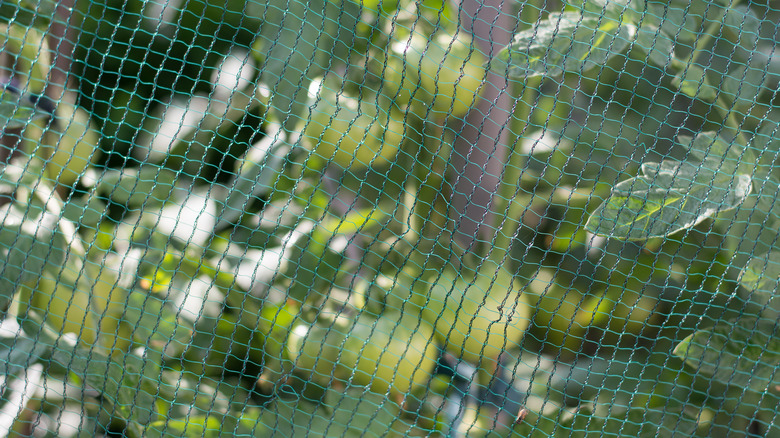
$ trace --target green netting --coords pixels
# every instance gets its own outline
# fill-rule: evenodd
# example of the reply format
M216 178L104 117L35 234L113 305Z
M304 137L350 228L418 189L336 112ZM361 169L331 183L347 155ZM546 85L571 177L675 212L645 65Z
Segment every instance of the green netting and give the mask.
M587 0L583 1L301 0L5 0L0 3L0 375L0 436L31 437L331 437L354 436L527 437L780 437L780 305L774 297L780 278L778 136L780 117L780 4L772 0Z

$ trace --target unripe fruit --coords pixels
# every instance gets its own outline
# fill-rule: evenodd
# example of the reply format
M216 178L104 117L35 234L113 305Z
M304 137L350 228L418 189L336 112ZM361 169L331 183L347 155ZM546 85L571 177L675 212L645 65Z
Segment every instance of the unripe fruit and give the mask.
M552 284L543 289L537 299L534 316L534 324L539 331L536 336L544 342L550 353L567 358L571 358L581 350L590 322L590 317L596 309L590 312L582 292L573 288L565 288L556 284Z
M375 100L360 100L351 96L339 95L334 98L329 96L321 96L316 104L311 109L311 117L304 130L303 137L313 147L313 157L333 163L345 169L360 169L368 167L380 167L388 164L395 158L404 139L404 129L401 122L391 117L389 113L380 108Z
M297 371L312 380L326 385L335 382L369 387L373 392L397 397L405 395L426 384L436 365L438 350L433 341L433 329L415 314L386 314L375 318L365 312L353 320L342 317L331 325L299 325L294 328L288 341L288 346L291 359L295 361Z
M447 270L430 289L427 304L423 305L423 319L435 324L436 334L447 350L456 356L477 365L484 360L494 360L506 349L517 346L530 323L529 304L518 283L509 271L492 263L487 262L474 278L470 276L465 278L453 270Z
M462 32L455 35L442 32L429 37L415 29L407 39L396 42L392 46L393 50L405 60L406 74L411 78L419 78L420 84L430 97L431 102L423 102L434 112L458 117L464 115L475 101L486 72L484 66L485 58L473 45L470 37ZM420 99L418 92L414 98ZM417 81L410 81L412 85Z

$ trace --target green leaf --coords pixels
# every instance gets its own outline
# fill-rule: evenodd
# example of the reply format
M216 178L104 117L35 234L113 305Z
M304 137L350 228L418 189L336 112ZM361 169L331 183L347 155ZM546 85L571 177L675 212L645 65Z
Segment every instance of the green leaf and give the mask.
M723 79L722 89L724 96L740 110L747 110L756 104L761 93L765 90L764 85L767 75L765 71L757 68L753 68L748 65L741 65L728 72Z
M759 31L761 25L761 21L751 9L745 5L738 5L728 10L723 20L723 29L726 34L734 36L735 41L746 51L751 52L755 50L760 36Z
M106 214L107 207L104 201L98 197L94 196L77 197L73 196L63 207L63 218L69 220L75 224L95 229L104 218Z
M128 297L124 315L121 320L134 328L133 335L136 340L150 348L161 351L169 344L175 344L180 345L189 341L193 328L184 320L178 317L176 311L170 302L160 299L154 293L136 289Z
M673 437L684 438L695 436L699 424L696 417L686 410L676 407L658 407L650 409L634 408L622 412L618 409L611 415L607 417L596 415L588 408L580 408L572 415L563 417L560 423L560 427L554 437L582 437L589 436L593 433L602 436L604 431L615 431L607 436L625 438L669 438Z
M780 306L780 297L777 293L780 282L780 252L776 251L771 251L765 255L752 257L740 273L738 280L741 286L747 291L747 295L751 301L757 303L761 308L762 315L766 317L775 319L780 313L777 306Z
M397 404L389 400L386 395L373 394L360 389L351 388L346 391L327 390L319 400L298 399L290 401L279 401L269 406L262 418L264 425L275 425L275 431L282 436L305 436L314 430L319 431L318 435L331 437L354 436L429 436L433 431L419 427L403 416Z
M5 193L4 203L0 203L0 308L6 309L19 284L38 278L45 268L57 270L65 263L66 255L71 249L69 234L76 233L73 224L61 217L62 204L50 188L40 181L30 182L35 176L29 172L7 167L0 178L0 191ZM63 227L69 231L65 234Z
M114 418L146 425L153 416L158 385L155 379L159 377L159 366L152 360L147 360L131 352L119 358L108 357L91 349L80 347L67 347L62 343L53 349L50 359L77 376L87 385L100 393L105 404L102 408Z
M268 5L265 9L264 21L259 38L253 47L254 53L263 63L260 81L271 89L270 109L286 132L295 132L308 105L308 89L311 81L333 67L333 63L344 63L350 51L363 40L356 33L361 6L351 0L289 0L280 5Z
M690 97L696 99L701 99L708 102L712 102L716 100L718 96L718 92L717 88L710 84L706 76L705 70L697 65L686 65L686 68L673 78L673 83L681 92Z
M668 67L673 64L674 56L674 44L673 39L659 28L652 25L642 25L637 31L636 39L634 43L634 47L642 50L648 55L647 59L654 64L660 67Z
M713 217L719 213L739 206L752 191L752 177L738 170L738 147L730 147L727 142L709 133L703 133L693 139L682 137L680 142L687 143L692 156L701 159L701 162L665 160L661 163L644 163L641 168L642 175L619 183L613 189L610 197L593 212L586 225L588 232L624 239L637 240L667 236L678 231L692 227L704 220Z
M773 162L776 157L775 156L780 150L780 125L780 121L768 118L763 120L760 127L754 137L750 146L756 153L760 153L769 161Z
M669 35L674 35L676 43L684 43L693 45L702 35L706 23L720 15L723 10L723 6L728 2L719 0L712 1L708 0L647 0L647 13L643 16L648 21L653 20Z
M679 135L678 140L681 145L685 146L694 158L700 161L704 161L708 159L722 160L721 166L717 171L730 174L736 172L744 160L743 156L746 152L745 147L735 142L729 142L719 136L714 132L701 132L694 137ZM752 167L753 163L744 163Z
M347 272L356 267L360 261L347 258L347 249L351 245L355 235L367 236L386 222L387 214L377 209L355 211L344 217L329 217L313 227L297 241L290 250L283 272L283 277L292 280L287 293L289 297L299 301L317 301L330 290L340 273Z
M171 170L162 168L152 165L148 165L135 169L109 170L104 173L97 184L97 190L100 195L109 199L113 202L130 208L149 207L155 205L160 205L169 200L177 180L177 173Z
M206 438L224 436L220 432L224 432L223 420L216 415L196 415L183 419L169 419L156 421L150 425L152 427L147 432L149 437L162 437L171 438L178 437Z
M516 79L538 76L554 77L566 72L583 72L595 67L601 67L612 57L623 52L636 33L636 27L613 17L583 11L552 14L545 20L535 27L517 34L510 45L503 49L489 64L494 72Z
M721 323L710 329L697 331L686 338L674 349L674 354L699 373L727 385L735 386L759 393L765 392L769 386L777 383L777 373L780 368L780 335L775 321L747 317L734 321Z
M45 353L51 347L39 339L33 339L23 335L16 336L0 337L0 375L5 376L17 374L24 370L42 358Z
M269 135L252 147L247 153L244 159L238 161L240 167L237 174L229 185L230 189L224 203L224 207L214 228L218 230L235 224L246 211L249 204L253 198L264 198L274 190L274 184L284 170L287 156L292 148L284 133L280 132L275 135Z

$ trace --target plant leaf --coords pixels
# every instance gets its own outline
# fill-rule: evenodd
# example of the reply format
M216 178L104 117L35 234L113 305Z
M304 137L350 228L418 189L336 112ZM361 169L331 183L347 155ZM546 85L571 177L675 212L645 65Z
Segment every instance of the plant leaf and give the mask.
M353 243L356 234L366 236L386 222L387 214L379 209L355 210L343 217L329 217L314 226L291 246L282 276L291 280L287 296L299 301L317 301L330 290L339 273L348 272L357 267L359 260L349 259L347 250Z
M0 376L5 376L17 374L38 361L50 347L39 339L33 339L21 334L17 336L8 336L0 337Z
M154 205L161 205L170 199L177 182L177 173L171 170L152 165L146 165L136 169L108 170L100 178L96 189L100 195L120 205L133 209L143 207L148 208Z
M747 292L747 297L753 302L757 303L761 308L762 315L765 317L775 318L779 315L780 297L777 293L780 282L780 252L776 251L771 251L765 255L752 257L740 273L738 279L739 283Z
M154 409L154 402L157 384L153 379L159 370L153 361L148 361L132 353L127 354L119 360L101 354L91 349L80 347L70 349L62 348L63 344L59 344L59 348L54 348L50 358L71 372L83 379L86 384L100 392L103 398L111 406L106 411L123 420L132 420L144 424L148 422Z
M674 349L674 354L682 359L699 373L725 384L746 388L755 392L764 392L771 383L776 382L776 374L780 368L780 338L776 322L757 318L742 318L735 321L721 323L710 329L697 331L686 338Z
M586 230L592 233L632 240L638 240L665 236L693 226L722 212L739 206L752 191L752 177L739 171L738 147L732 147L725 141L708 133L703 133L693 139L682 137L680 142L687 143L693 158L702 158L701 162L665 160L661 163L645 163L641 168L642 175L619 183L613 189L610 197L595 210L586 224Z
M693 157L700 161L704 161L708 159L721 160L721 167L717 170L723 173L732 174L742 165L745 158L743 155L748 152L744 146L736 142L729 142L719 136L714 132L700 132L695 137L683 136L678 136L678 140L681 145L685 146ZM750 162L741 167L752 167L754 163Z
M712 102L716 100L718 96L718 90L707 79L705 70L697 65L688 65L680 73L673 78L673 83L681 92L690 97L701 99L708 102Z
M588 408L582 407L570 415L563 415L555 437L589 436L593 433L601 434L604 430L615 431L614 437L627 438L664 438L675 437L679 438L695 436L698 426L697 419L684 409L679 407L632 408L624 412L619 411L607 417L596 415Z
M725 33L733 35L741 47L749 52L756 50L756 46L760 37L759 32L761 21L752 10L745 5L737 5L728 10L723 20L723 29Z
M0 124L0 128L5 129L11 129L22 128L34 121L39 119L51 117L53 112L53 107L47 98L27 92L22 93L12 82L0 86ZM0 80L6 79L1 77Z
M490 68L497 73L506 74L509 78L520 79L536 76L554 77L566 72L582 72L604 64L610 58L622 52L633 38L637 28L632 24L620 21L614 17L583 11L552 14L534 28L518 33L514 38L511 44L504 48L490 63Z
M134 327L133 334L134 338L149 348L161 351L169 344L179 345L188 341L192 332L192 326L185 320L178 317L177 313L170 302L161 299L151 292L136 289L131 292L127 299L127 305L122 320L130 327Z
M744 65L733 69L726 74L724 78L722 87L724 96L736 106L741 109L747 109L756 104L760 94L765 90L764 83L768 76L764 70Z
M678 43L694 44L701 36L703 21L711 20L721 13L726 2L719 0L712 1L696 0L646 0L647 13L643 16L647 20L657 20L656 25L660 26L669 35L673 35Z
M253 198L267 196L274 188L274 183L279 177L284 169L287 156L292 148L290 143L281 131L274 135L269 135L254 145L247 153L244 159L239 161L241 167L229 185L230 189L215 228L219 230L235 224L247 210L247 206Z
M660 67L667 67L671 65L674 58L674 44L673 39L658 27L651 25L642 25L637 31L636 39L633 46L642 50L647 53L649 61Z
M0 192L5 193L4 202L0 207L0 308L5 309L16 291L20 283L36 279L47 268L58 270L65 262L66 254L71 248L68 234L63 232L63 227L71 231L75 229L72 223L61 217L62 205L58 198L52 194L51 188L38 181L32 182L36 177L31 173L12 168L6 168L0 178Z
M281 1L279 6L268 4L265 8L264 21L259 38L253 48L256 57L261 58L263 65L260 81L271 89L270 109L285 131L294 133L308 104L308 89L312 80L331 68L335 62L343 62L353 47L361 40L356 32L361 6L351 0L336 1L326 0L291 0Z

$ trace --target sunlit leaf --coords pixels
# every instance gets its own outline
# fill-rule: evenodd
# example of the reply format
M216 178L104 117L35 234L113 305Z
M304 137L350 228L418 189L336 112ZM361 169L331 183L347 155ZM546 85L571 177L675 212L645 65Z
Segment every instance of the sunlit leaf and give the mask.
M26 337L20 334L19 336L6 336L0 337L0 376L4 376L17 374L39 360L49 347L46 343L38 339Z
M235 224L242 215L247 212L247 207L253 198L263 197L273 191L275 182L279 177L285 166L285 159L291 149L291 145L287 140L287 136L280 132L275 135L268 135L249 150L243 160L239 160L240 166L236 175L228 186L230 189L215 228L220 229Z
M632 408L627 411L616 410L613 415L606 417L595 415L590 409L580 409L570 416L563 418L561 422L562 426L554 437L591 436L591 433L600 435L606 430L616 432L608 436L624 438L687 438L695 435L699 423L692 413L678 407L648 408Z
M673 78L673 83L681 92L690 97L704 100L708 102L712 102L718 98L718 89L711 84L707 78L705 70L697 65L687 65L684 70Z
M777 378L776 374L780 368L780 338L776 321L746 317L735 321L721 323L710 329L700 330L687 337L674 349L674 354L682 359L699 373L728 385L732 385L758 392L763 392L771 385L776 384Z
M763 154L768 158L773 161L780 148L780 125L780 121L771 119L764 119L756 134L751 145L754 150Z
M660 163L646 163L641 167L642 175L617 184L608 199L594 211L585 228L592 233L633 240L662 237L693 226L724 211L734 208L741 204L752 191L752 177L737 170L739 162L735 147L723 152L729 143L706 132L693 139L681 137L681 142L688 144L692 156L703 160L700 162L666 160Z
M218 417L213 415L209 416L198 415L183 419L171 419L161 420L153 423L147 436L152 437L167 437L171 438L176 437L218 437L223 429L223 424ZM164 433L159 432L164 431Z
M760 36L759 33L761 21L751 9L746 5L736 5L728 10L723 20L723 28L725 32L734 36L736 40L742 48L748 51L752 51L756 49L756 45Z
M742 270L738 278L739 283L747 292L747 297L753 302L761 306L761 312L764 317L770 318L774 318L779 315L780 297L777 292L780 285L780 252L771 250L768 254L753 256Z
M159 205L170 199L172 191L175 186L177 177L176 172L151 165L136 169L128 168L120 170L109 170L100 176L97 186L98 193L116 203L131 208L137 208L142 205L147 208L154 205Z
M745 288L752 291L753 290L771 294L776 293L780 279L780 254L777 252L770 252L767 256L753 258L742 271L739 278L740 284Z
M51 355L51 359L69 371L82 379L89 386L100 393L102 397L109 405L108 411L115 417L126 420L134 420L141 423L147 423L154 406L157 383L152 379L159 368L154 363L134 354L128 354L119 359L105 356L93 350L82 347L70 348L60 344L58 348L54 348Z
M310 403L303 399L276 402L268 407L262 418L264 424L276 426L275 432L288 436L306 435L313 430L321 431L323 436L430 436L431 431L416 426L413 418L404 418L397 404L391 401L385 396L359 390L350 389L346 392L334 390L325 391L319 403Z
M634 37L636 30L636 26L602 14L583 12L566 12L559 14L552 14L537 26L517 34L510 45L503 49L490 63L490 68L497 73L516 79L522 79L534 76L557 76L565 72L583 72L595 67L601 67L607 60L623 51Z
M634 43L634 47L642 50L648 55L647 59L654 64L660 67L667 67L671 66L674 55L674 43L671 37L669 36L659 28L652 25L642 25L637 31L636 41Z
M732 69L723 79L723 93L726 98L740 108L749 108L754 105L764 89L764 83L768 76L764 70L758 68L754 68L749 65L745 65Z
M653 22L660 27L669 35L674 35L676 41L693 45L701 36L702 30L702 22L714 19L723 11L723 7L729 3L721 0L710 1L698 0L646 0L646 7L647 11L643 20Z
M30 181L35 176L26 172L19 174L18 169L6 168L0 179L0 191L5 192L0 207L0 308L5 308L20 284L38 278L47 267L58 271L65 261L71 236L63 232L63 227L73 233L73 224L61 217L62 204L52 193L51 188L42 183Z
M33 121L44 118L50 118L54 110L54 105L45 97L33 94L29 92L22 92L15 86L7 83L0 86L0 128L5 129L12 129L25 127Z
M161 299L153 293L137 289L132 292L128 298L123 320L130 327L134 328L132 334L137 341L160 351L170 343L179 344L188 341L192 331L185 320L178 318L177 314L171 303Z
M719 136L714 132L702 132L693 137L682 135L678 137L679 143L687 148L693 158L702 161L709 159L717 160L721 162L718 172L730 174L737 172L740 166L745 167L752 167L753 163L743 163L746 157L742 156L748 153L743 146L735 142L729 142Z
M350 52L360 41L357 29L360 12L360 5L350 0L313 0L309 1L293 0L278 5L268 4L264 9L264 21L258 40L253 48L256 56L262 63L260 81L271 89L270 109L287 132L294 132L308 106L308 89L312 80L331 68L335 64L344 62Z

